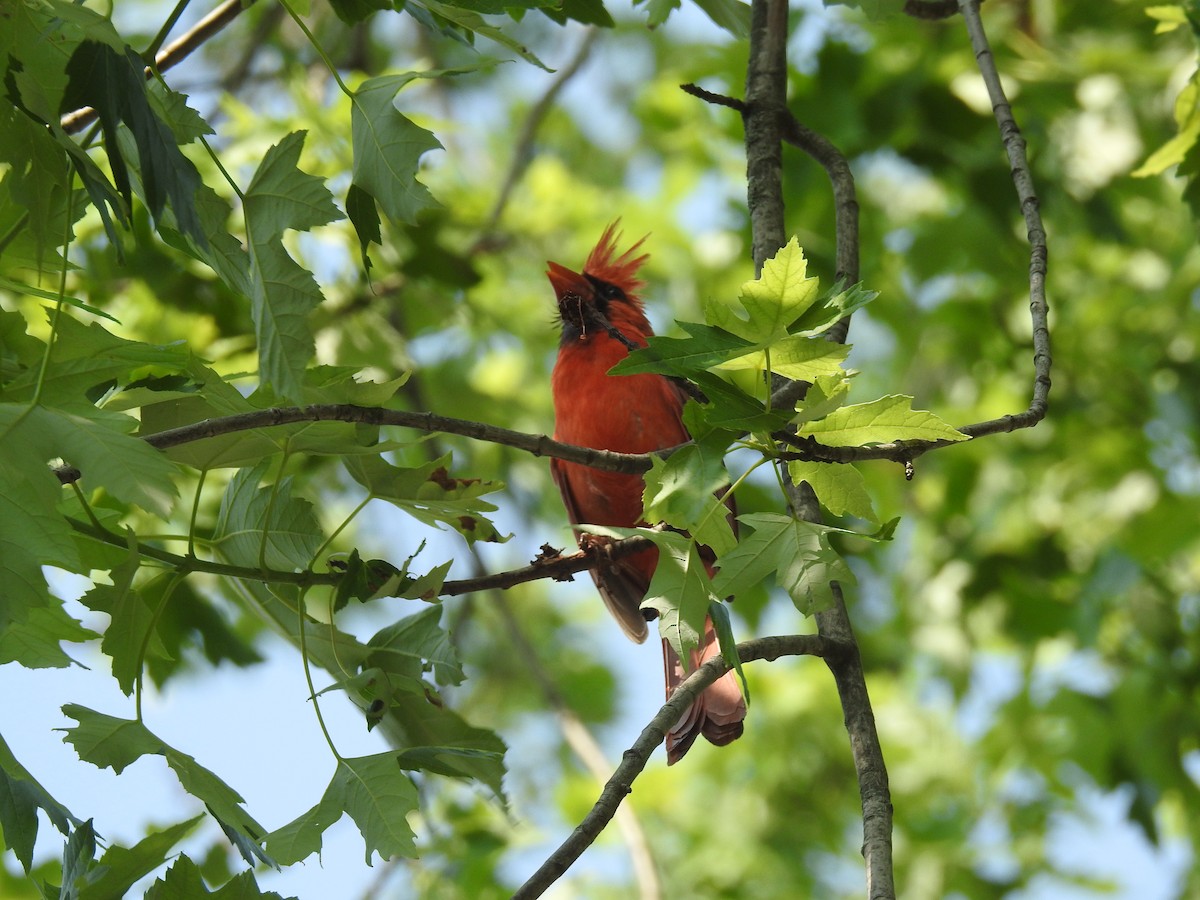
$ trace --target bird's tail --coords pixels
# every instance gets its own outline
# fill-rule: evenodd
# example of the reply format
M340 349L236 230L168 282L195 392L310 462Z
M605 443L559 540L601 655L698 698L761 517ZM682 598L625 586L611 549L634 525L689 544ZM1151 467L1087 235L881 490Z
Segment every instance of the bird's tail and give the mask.
M684 756L699 735L703 735L710 743L720 746L726 745L742 735L746 706L735 672L730 670L703 691L666 736L668 764L674 764ZM678 655L665 639L663 642L666 694L668 699L688 674L720 652L718 642L711 619L706 619L705 633L698 648L691 652L691 665L686 673Z

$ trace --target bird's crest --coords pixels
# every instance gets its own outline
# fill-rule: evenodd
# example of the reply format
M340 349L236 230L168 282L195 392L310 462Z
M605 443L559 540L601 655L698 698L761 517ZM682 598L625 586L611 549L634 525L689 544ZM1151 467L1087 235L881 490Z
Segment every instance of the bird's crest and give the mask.
M617 242L622 235L618 230L620 223L619 219L608 225L595 248L591 251L584 265L584 274L617 286L630 297L635 296L645 284L637 275L638 270L649 257L649 253L634 256L646 238L640 239L621 255L617 256Z

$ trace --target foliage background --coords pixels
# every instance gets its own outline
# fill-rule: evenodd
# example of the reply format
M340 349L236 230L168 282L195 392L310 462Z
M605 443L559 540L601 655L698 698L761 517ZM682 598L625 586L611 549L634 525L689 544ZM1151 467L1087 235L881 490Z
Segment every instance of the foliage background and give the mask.
M1175 99L1196 67L1187 27L1157 36L1143 3L991 2L983 11L1031 155L1051 245L1050 286L1055 364L1051 418L1036 428L926 455L910 484L892 463L862 465L880 515L904 517L892 544L845 547L860 583L849 595L893 784L898 892L904 897L1187 896L1200 889L1192 851L1198 834L1200 577L1197 336L1199 252L1181 177L1130 174L1175 133ZM347 220L288 237L288 250L317 276L325 300L308 318L320 363L365 368L381 381L411 370L398 404L539 433L552 429L548 382L556 339L543 260L578 265L606 223L620 215L627 235L650 234L649 295L656 325L697 318L705 297L731 295L750 274L740 120L681 93L685 81L736 96L744 80L746 46L690 9L647 31L645 9L612 8L617 24L596 38L582 70L538 121L527 168L498 217L494 210L522 128L554 76L524 61L478 67L481 58L513 55L480 37L474 48L391 13L350 29L318 2L304 19L351 85L369 74L470 68L405 87L398 106L445 146L424 156L420 176L438 202L409 224L386 222L369 284ZM1025 245L1004 161L960 22L931 23L803 3L793 6L791 105L800 120L829 136L854 162L863 214L863 282L882 296L851 324L857 395L906 392L953 423L1024 409L1030 384ZM657 650L625 648L584 582L447 600L443 620L470 677L445 696L471 724L495 729L508 741L507 815L486 792L431 775L420 778L424 812L413 817L422 859L379 870L380 896L503 897L594 800L598 783L571 755L514 627L569 706L615 758L657 702ZM855 896L861 893L858 795L835 694L823 666L801 660L754 666L747 737L722 752L699 748L671 772L658 759L630 797L669 897ZM212 123L221 164L244 186L269 148L297 129L307 130L300 168L327 180L341 204L351 177L350 110L306 38L274 4L257 4L168 79ZM139 203L120 263L94 210L76 226L67 291L118 319L114 333L153 345L180 341L224 375L256 369L248 306L208 270L161 241ZM494 519L509 543L474 546L372 504L337 545L400 563L425 539L427 565L454 557L451 578L524 564L542 542L569 542L544 461L507 448L440 436L404 450L410 463L453 449L455 474L505 481ZM243 649L287 658L294 678L283 696L255 697L241 730L267 733L271 756L248 753L220 775L240 790L295 749L270 739L272 706L308 707L299 663L255 614L207 587L188 599L229 626L228 634L180 621L174 662L150 671L168 705L254 661ZM833 271L832 208L823 173L798 153L784 154L789 224L824 282ZM292 458L289 470L331 529L363 496L330 458ZM625 845L609 835L563 890L564 896L629 896ZM551 67L565 66L585 35L529 10L502 28ZM792 607L763 591L736 604L738 636L805 629ZM296 769L294 809L249 811L272 830L317 801L332 763ZM166 12L160 3L125 3L112 10L122 36L141 49ZM28 734L7 714L0 723L22 762L48 787L57 783L37 757L59 734ZM384 600L338 621L363 639L412 608L414 601ZM241 866L209 824L189 852L210 874ZM144 795L135 799L141 821L166 825L202 811ZM116 812L52 788L56 798L105 833ZM36 299L4 289L0 301L44 337ZM307 896L304 871L259 876L262 887ZM5 853L5 894L36 896L11 853ZM338 745L373 747L354 714L334 729ZM59 835L44 827L37 860L51 874L61 853ZM356 866L362 845L329 842L326 866ZM70 649L100 679L109 664L93 641ZM220 496L220 473L205 491L197 520L211 528ZM228 194L209 157L186 147L206 183ZM100 632L106 617L71 603L66 609ZM129 716L131 703L112 690L103 712ZM0 274L28 282L30 275L0 253ZM768 483L743 509L774 509ZM216 718L203 741L237 741ZM324 743L311 725L305 738L322 758ZM207 763L202 743L180 748ZM1113 853L1080 852L1114 839ZM57 288L52 265L39 284Z

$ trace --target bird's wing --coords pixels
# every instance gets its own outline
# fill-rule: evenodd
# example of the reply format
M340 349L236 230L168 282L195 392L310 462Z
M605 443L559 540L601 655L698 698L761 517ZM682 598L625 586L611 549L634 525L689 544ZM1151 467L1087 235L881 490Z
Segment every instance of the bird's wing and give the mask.
M650 550L638 554L604 562L589 571L606 606L628 636L639 644L647 639L648 632L646 620L641 610L641 603L648 587L648 581L633 561L644 554L657 552ZM570 465L558 459L551 459L551 474L560 491L571 524L579 524L581 519L570 481Z

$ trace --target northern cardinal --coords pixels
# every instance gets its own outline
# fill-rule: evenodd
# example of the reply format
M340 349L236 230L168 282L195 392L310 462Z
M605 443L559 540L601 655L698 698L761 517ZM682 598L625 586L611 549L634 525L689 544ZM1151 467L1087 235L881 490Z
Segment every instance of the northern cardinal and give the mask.
M618 256L616 221L607 228L579 273L551 261L547 273L557 296L562 335L552 379L556 439L569 444L628 453L644 453L675 446L691 439L681 417L687 395L679 385L658 374L608 375L608 371L653 334L637 292L644 286L637 273L649 255L637 255L641 240ZM642 525L644 479L639 475L615 473L554 459L550 465L571 522L626 527ZM669 765L681 759L700 734L715 745L726 745L741 735L747 707L733 672L727 673L706 689L665 737ZM630 638L639 643L647 638L647 621L640 609L657 562L658 550L654 548L607 563L590 571L604 602ZM687 674L674 650L663 640L666 692L668 699ZM707 620L700 646L692 652L688 672L720 652L711 620Z

